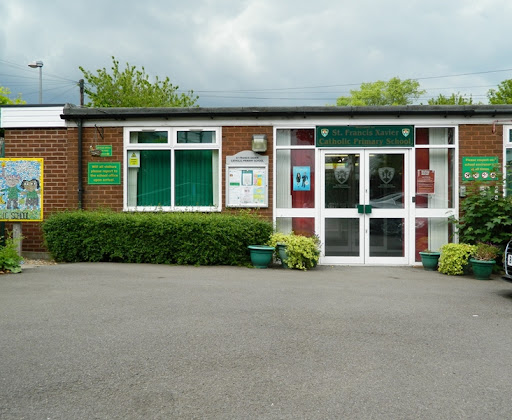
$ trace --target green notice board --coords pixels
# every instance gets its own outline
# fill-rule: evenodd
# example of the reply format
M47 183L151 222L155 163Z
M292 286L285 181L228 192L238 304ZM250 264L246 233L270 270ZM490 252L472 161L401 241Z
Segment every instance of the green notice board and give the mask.
M473 180L482 181L492 181L497 179L497 173L499 162L498 157L484 157L478 156L476 157L463 157L462 162L462 180L469 181Z
M99 185L108 185L110 184L117 185L121 183L121 177L120 162L88 162L88 184Z
M414 147L414 127L410 125L389 126L383 125L374 125L370 126L316 126L316 147Z

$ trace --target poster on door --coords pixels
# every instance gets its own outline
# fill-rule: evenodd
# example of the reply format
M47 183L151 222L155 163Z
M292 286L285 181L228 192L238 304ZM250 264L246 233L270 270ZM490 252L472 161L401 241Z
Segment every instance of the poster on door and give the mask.
M430 169L417 169L416 188L416 194L435 194L435 171Z
M43 217L43 159L39 158L0 158L0 221L41 221Z
M310 187L311 171L309 166L293 166L293 191L310 191Z

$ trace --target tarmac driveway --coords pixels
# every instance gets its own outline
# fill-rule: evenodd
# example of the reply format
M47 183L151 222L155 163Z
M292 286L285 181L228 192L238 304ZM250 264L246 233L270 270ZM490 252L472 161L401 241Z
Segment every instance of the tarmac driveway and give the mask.
M0 276L0 419L445 419L512 419L512 285L497 278L482 282L468 277L451 277L410 267L322 267L306 272L278 269L259 270L235 267L197 267L84 263L26 268L22 274Z

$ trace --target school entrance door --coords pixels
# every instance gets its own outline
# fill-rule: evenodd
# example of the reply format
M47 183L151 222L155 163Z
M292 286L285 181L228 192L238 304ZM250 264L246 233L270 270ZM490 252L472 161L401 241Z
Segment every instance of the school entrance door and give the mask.
M408 250L410 199L408 170L409 166L409 149L351 149L322 150L321 154L322 165L321 190L321 231L324 255L323 264L408 264Z

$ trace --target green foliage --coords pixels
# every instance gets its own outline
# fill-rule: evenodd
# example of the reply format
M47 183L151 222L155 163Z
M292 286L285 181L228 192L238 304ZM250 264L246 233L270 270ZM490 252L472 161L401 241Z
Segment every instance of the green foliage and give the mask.
M480 242L475 245L475 249L472 257L478 260L487 261L496 260L496 259L500 253L500 248L492 244Z
M452 220L458 230L459 240L466 243L475 244L479 242L492 243L503 249L512 236L512 196L503 196L501 189L501 185L487 185L473 181L467 184L467 197L460 202L460 216L458 220Z
M337 106L368 106L397 105L407 105L411 104L422 95L425 91L419 89L420 83L412 79L401 80L397 76L387 81L378 81L370 83L362 83L359 90L350 90L350 96L337 98Z
M103 261L141 263L196 265L250 265L248 245L267 242L272 232L272 224L256 216L244 213L239 215L190 213L120 213L102 210L103 211L72 211L55 213L43 222L42 226L47 247L56 261L78 262L83 261L94 262Z
M473 254L475 249L474 245L462 243L457 244L453 243L442 245L441 250L441 255L439 261L439 266L438 271L448 275L459 275L464 274L465 267L467 266L469 259Z
M289 268L294 268L306 271L308 269L314 268L318 262L320 253L319 246L319 240L317 236L309 237L301 235L296 235L292 232L291 234L278 233L273 233L266 245L277 247L277 244L285 244L286 248L287 258L286 263Z
M493 89L490 89L487 94L490 104L512 104L512 79L508 79L500 83L497 90Z
M18 273L22 271L21 267L21 263L24 259L18 254L17 249L18 241L10 237L5 238L5 245L0 247L0 271L8 271L14 273Z
M471 94L469 98L459 93L452 93L452 95L447 97L441 94L436 98L428 99L428 105L469 105L473 104L473 100Z
M10 89L0 86L0 105L21 104L26 104L26 101L25 101L21 98L21 94L17 94L19 95L14 99L12 99L8 96L12 94L11 93Z
M96 75L80 66L79 68L84 75L86 82L85 92L92 101L86 105L96 107L195 107L198 97L192 92L177 94L178 86L173 86L168 76L162 81L157 76L154 83L149 82L149 78L143 66L141 71L126 63L126 67L123 72L119 68L119 62L112 56L113 64L110 72L106 68L98 69Z

